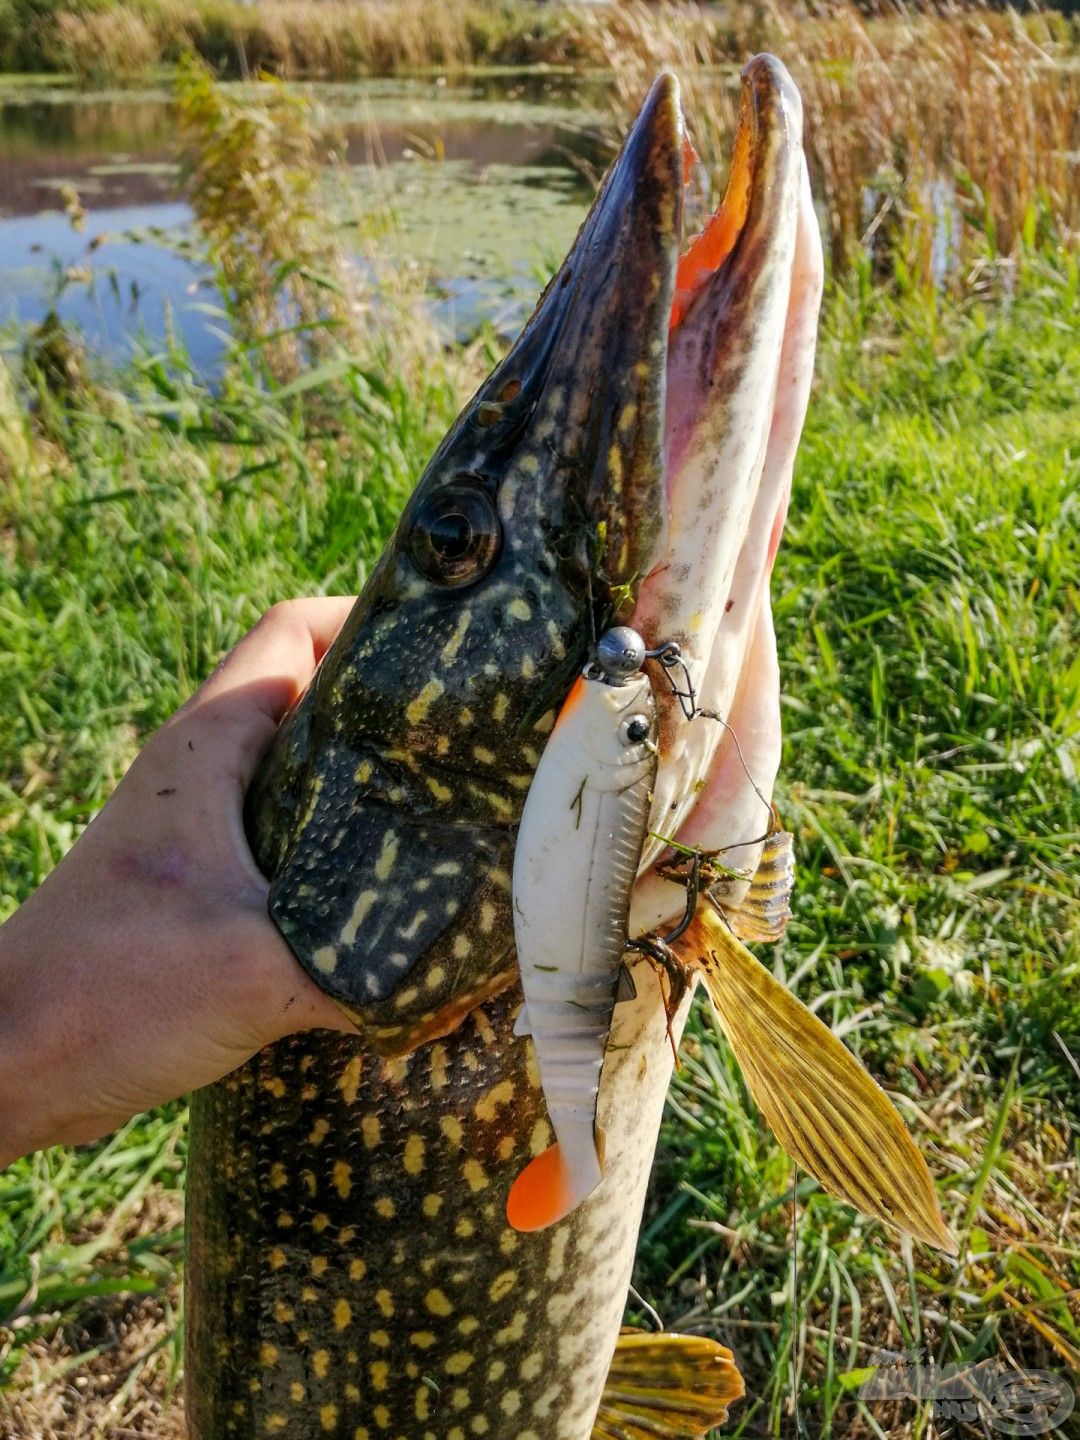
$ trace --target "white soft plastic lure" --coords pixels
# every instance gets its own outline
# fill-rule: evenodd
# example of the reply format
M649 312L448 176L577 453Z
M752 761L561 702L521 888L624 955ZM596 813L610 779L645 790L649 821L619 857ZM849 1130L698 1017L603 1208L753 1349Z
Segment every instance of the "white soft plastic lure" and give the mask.
M603 1175L603 1136L595 1123L601 1069L626 945L630 900L644 845L658 759L655 706L650 680L641 668L646 647L634 633L617 628L601 637L595 661L578 678L564 703L529 790L518 833L513 874L515 940L525 1001L515 1033L532 1036L555 1144L527 1165L511 1189L507 1207L509 1222L519 1230L541 1229L566 1215L597 1187Z

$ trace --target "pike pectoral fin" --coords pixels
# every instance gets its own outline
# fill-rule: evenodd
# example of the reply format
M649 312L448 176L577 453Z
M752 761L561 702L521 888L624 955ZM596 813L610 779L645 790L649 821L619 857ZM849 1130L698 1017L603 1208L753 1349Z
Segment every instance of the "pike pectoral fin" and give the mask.
M562 1146L557 1142L530 1161L517 1177L509 1193L506 1209L507 1219L513 1229L525 1233L545 1229L563 1219L595 1190L603 1177L604 1133L598 1126L570 1157L565 1154Z
M730 1351L715 1341L704 1337L662 1333L648 1334L625 1332L619 1337L592 1433L593 1440L694 1440L725 1422L729 1405L744 1395L744 1385Z
M695 927L679 950L684 959L701 968L707 989L754 1099L783 1148L829 1192L857 1209L950 1254L957 1253L956 1241L943 1220L930 1172L902 1120L882 1090L828 1028L801 1003L738 941L719 916L702 906Z

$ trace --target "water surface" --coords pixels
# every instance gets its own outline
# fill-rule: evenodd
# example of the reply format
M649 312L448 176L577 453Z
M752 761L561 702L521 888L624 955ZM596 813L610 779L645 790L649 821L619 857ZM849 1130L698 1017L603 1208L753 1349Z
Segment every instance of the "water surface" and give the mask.
M448 333L467 334L484 321L513 330L576 232L601 164L601 82L544 73L505 73L462 80L377 80L301 86L336 139L339 164L348 182L335 219L348 246L375 226L399 253L424 268L437 317ZM213 296L202 268L190 259L191 215L182 198L173 103L168 88L84 92L58 85L0 81L0 324L38 320L51 308L81 328L94 348L121 360L139 345L157 346L171 324L201 368L212 369L222 346L218 322L205 311ZM86 217L77 231L63 209L68 186L77 192Z

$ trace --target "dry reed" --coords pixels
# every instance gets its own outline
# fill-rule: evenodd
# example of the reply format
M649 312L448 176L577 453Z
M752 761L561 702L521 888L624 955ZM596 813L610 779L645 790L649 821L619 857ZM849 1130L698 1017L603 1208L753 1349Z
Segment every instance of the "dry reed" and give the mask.
M683 81L696 146L718 182L722 177L737 115L738 85L715 71L733 52L743 57L765 47L781 56L799 84L805 107L806 145L818 200L824 208L834 271L845 270L868 242L883 264L925 282L958 273L973 255L1014 256L1023 244L1050 237L1072 246L1080 233L1080 78L1060 15L1025 15L948 4L928 11L894 4L874 15L845 0L818 16L794 17L773 0L722 31L714 17L682 5L651 5L632 0L592 21L605 46L624 115L637 101L659 65L671 65Z

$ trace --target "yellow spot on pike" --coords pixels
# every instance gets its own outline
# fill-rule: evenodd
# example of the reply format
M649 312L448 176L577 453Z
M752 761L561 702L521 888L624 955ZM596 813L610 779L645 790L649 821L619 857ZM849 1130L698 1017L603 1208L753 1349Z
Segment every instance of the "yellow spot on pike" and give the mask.
M361 1131L365 1147L371 1149L379 1145L381 1138L381 1129L379 1117L374 1114L367 1114L362 1117L361 1124Z
M535 1157L548 1149L551 1142L551 1130L547 1120L541 1119L534 1124L531 1134L529 1149L531 1155Z
M387 881L396 863L399 842L397 832L389 829L384 835L382 847L374 868L375 877L380 881Z
M426 717L431 706L442 694L445 688L441 680L434 678L427 682L421 691L406 707L406 716L410 725L420 725ZM468 613L465 611L467 624Z
M463 1128L459 1119L455 1116L448 1115L441 1118L440 1124L444 1137L452 1144L460 1146L463 1136Z
M334 1311L334 1326L339 1331L343 1331L349 1326L352 1320L352 1308L348 1301L340 1297L335 1304Z
M260 1348L260 1363L265 1367L271 1367L276 1364L279 1354L277 1347L269 1342L263 1342Z
M513 1082L509 1079L505 1079L494 1086L475 1103L474 1114L479 1121L490 1122L496 1118L496 1111L499 1106L509 1104L513 1098L514 1092ZM478 1019L482 1012L476 1011Z
M425 1306L433 1314L444 1317L452 1314L453 1306L441 1289L432 1287L425 1296Z
M336 1083L347 1105L353 1105L356 1100L362 1073L363 1063L363 1058L361 1054L356 1054L348 1061Z
M315 966L322 974L333 974L337 964L337 952L331 945L325 945L317 948L312 952L312 960Z
M494 764L497 758L496 753L484 746L478 745L473 748L474 758L480 763L489 765Z
M332 1174L333 1185L342 1199L348 1198L352 1188L351 1176L352 1172L351 1166L345 1160L337 1160L334 1164Z
M326 1432L331 1432L337 1429L339 1414L338 1407L332 1403L327 1403L320 1407L319 1414L321 1428Z
M375 1295L375 1302L381 1314L386 1318L391 1318L395 1314L393 1299L389 1291L385 1288L380 1288Z
M453 800L453 790L449 787L442 784L433 776L426 776L425 781L428 788L435 799L443 803Z
M516 1414L520 1407L521 1402L520 1393L514 1389L505 1393L501 1398L500 1403L500 1407L507 1416L511 1417Z
M349 1279L357 1281L362 1280L367 1270L366 1262L361 1258L358 1257L351 1260L349 1267Z
M508 1344L520 1340L524 1334L528 1316L524 1310L518 1310L510 1322L495 1333L495 1340L497 1344Z
M429 1048L431 1086L433 1093L438 1094L445 1088L447 1081L448 1052L445 1045L437 1042ZM440 971L440 981L442 977L441 966ZM432 978L429 976L429 985Z
M273 1432L283 1430L287 1427L288 1423L287 1417L279 1412L272 1412L266 1417L265 1426L266 1431Z
M530 607L524 599L519 596L511 600L507 608L510 615L514 618L524 622L532 619L532 612Z
M444 662L452 661L457 655L471 622L471 611L468 607L461 611L454 631L441 650L441 657Z
M493 717L496 722L502 722L506 717L509 706L509 696L505 693L500 693L496 697L493 707Z
M479 1161L472 1158L462 1164L462 1175L473 1192L478 1192L486 1188L490 1184L489 1179Z
M388 1408L384 1405L378 1405L374 1411L374 1417L377 1425L383 1429L389 1428L391 1416Z
M425 1145L423 1137L418 1133L412 1133L407 1137L404 1150L403 1163L406 1172L411 1175L418 1175L424 1169Z
M423 1214L428 1218L436 1218L443 1203L443 1197L435 1193L430 1193L424 1197L422 1204Z
M280 1300L276 1300L274 1308L275 1318L279 1324L290 1324L295 1318L295 1313L292 1307Z
M361 892L357 898L350 915L339 935L339 941L343 946L350 947L355 944L357 935L378 897L377 891L368 889Z
M479 918L480 929L483 934L490 934L494 926L497 912L495 906L486 901L481 903Z
M369 1338L372 1345L381 1348L389 1348L391 1343L389 1334L384 1328L371 1332Z
M393 1218L396 1208L394 1202L390 1196L380 1196L374 1202L374 1208L376 1212L381 1218L388 1219Z
M300 1404L306 1397L306 1393L304 1385L297 1381L293 1381L290 1386L290 1397L294 1403Z
M475 1332L480 1326L480 1322L478 1318L474 1316L466 1316L458 1322L457 1329L463 1336L467 1336Z
M516 1271L508 1270L499 1274L489 1287L489 1297L494 1302L498 1302L506 1298L516 1285L518 1277Z
M312 1274L318 1277L322 1276L326 1271L328 1267L328 1261L326 1257L316 1256L311 1259L310 1266Z
M321 1116L316 1119L308 1136L308 1142L314 1146L320 1145L329 1133L330 1129L329 1121L324 1117Z
M269 1177L271 1188L276 1189L283 1188L287 1182L288 1176L284 1165L280 1162L276 1162L271 1165Z
M383 1360L371 1362L369 1371L373 1388L377 1391L385 1391L389 1384L389 1364Z
M286 1093L285 1085L282 1079L277 1076L272 1076L262 1081L263 1088L276 1099L283 1099Z
M317 1378L324 1379L328 1373L330 1360L330 1356L328 1351L324 1349L320 1349L313 1354L312 1359L312 1364L314 1372Z
M425 1349L429 1348L436 1343L436 1337L434 1333L429 1331L417 1331L410 1334L410 1341L412 1345L418 1348Z
M541 1352L535 1350L523 1360L519 1368L519 1372L524 1380L533 1380L540 1374L543 1367L543 1356Z

